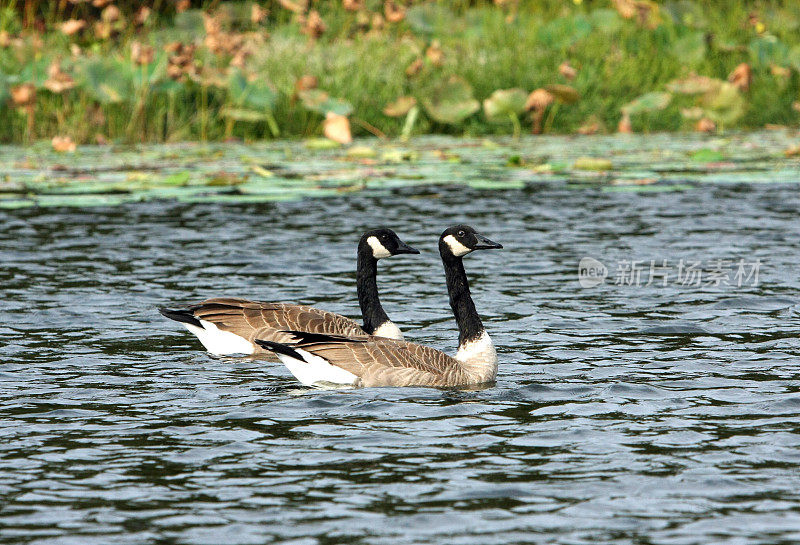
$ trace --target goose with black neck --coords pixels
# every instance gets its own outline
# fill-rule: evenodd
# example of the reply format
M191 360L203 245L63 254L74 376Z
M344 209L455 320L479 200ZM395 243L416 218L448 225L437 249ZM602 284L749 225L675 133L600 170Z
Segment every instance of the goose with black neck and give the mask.
M295 338L290 343L258 338L255 342L267 350L274 352L300 382L308 386L333 387L423 386L434 387L464 387L490 383L495 380L497 371L496 351L475 307L463 263L463 257L473 251L503 248L500 244L493 242L467 225L456 225L445 230L439 239L439 249L445 273L450 303L459 331L459 345L455 356L450 356L432 348L414 343L371 336L357 337L311 333L299 331L286 331Z
M350 336L373 335L398 339L403 339L402 332L388 317L380 302L377 286L377 263L380 259L403 254L418 254L419 251L406 244L390 229L382 228L368 231L360 238L357 253L357 292L364 322L363 326L351 319L335 313L304 305L256 301L233 297L213 298L182 309L159 308L161 314L173 320L183 323L188 330L196 335L206 349L214 355L242 355L274 357L272 353L253 341L258 338L275 341L290 341L293 337L281 331L286 329L311 333Z

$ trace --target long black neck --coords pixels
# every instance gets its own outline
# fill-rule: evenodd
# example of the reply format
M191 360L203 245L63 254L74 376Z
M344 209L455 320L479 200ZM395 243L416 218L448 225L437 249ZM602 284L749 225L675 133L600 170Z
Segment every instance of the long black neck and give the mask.
M443 249L440 251L445 271L450 304L459 329L459 346L463 345L465 342L475 340L485 331L475 307L470 293L467 276L464 269L462 258L455 256L447 250Z
M360 244L358 249L357 270L357 293L364 323L363 328L368 334L372 334L378 327L389 320L379 300L376 277L377 273L377 259L373 256L372 249L366 244Z

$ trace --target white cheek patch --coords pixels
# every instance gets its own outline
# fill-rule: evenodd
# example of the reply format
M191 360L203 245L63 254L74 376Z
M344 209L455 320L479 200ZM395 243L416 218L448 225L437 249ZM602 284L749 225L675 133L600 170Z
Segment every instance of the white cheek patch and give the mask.
M465 255L471 252L472 250L462 244L452 235L447 235L443 240L448 246L453 254L458 257Z
M388 257L392 255L380 242L375 236L371 236L367 238L367 242L372 249L373 256L377 259Z

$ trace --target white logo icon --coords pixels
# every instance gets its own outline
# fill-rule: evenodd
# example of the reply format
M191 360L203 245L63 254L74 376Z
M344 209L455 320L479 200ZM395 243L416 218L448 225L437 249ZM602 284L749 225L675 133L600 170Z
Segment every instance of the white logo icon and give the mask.
M603 283L608 275L608 271L605 265L599 261L591 257L585 257L580 260L578 268L578 279L582 288L590 288L595 287Z

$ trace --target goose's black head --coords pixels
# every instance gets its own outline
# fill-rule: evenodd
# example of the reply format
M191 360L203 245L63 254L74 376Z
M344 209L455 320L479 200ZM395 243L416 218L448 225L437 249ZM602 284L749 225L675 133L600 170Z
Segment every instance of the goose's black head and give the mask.
M375 259L379 259L401 254L420 254L418 250L408 245L401 240L393 230L384 228L370 230L363 234L359 243L359 252L369 252Z
M474 228L461 224L450 227L443 232L440 238L439 243L440 252L443 257L448 256L461 257L470 253L475 250L496 249L502 249L503 246L490 240L477 232Z

